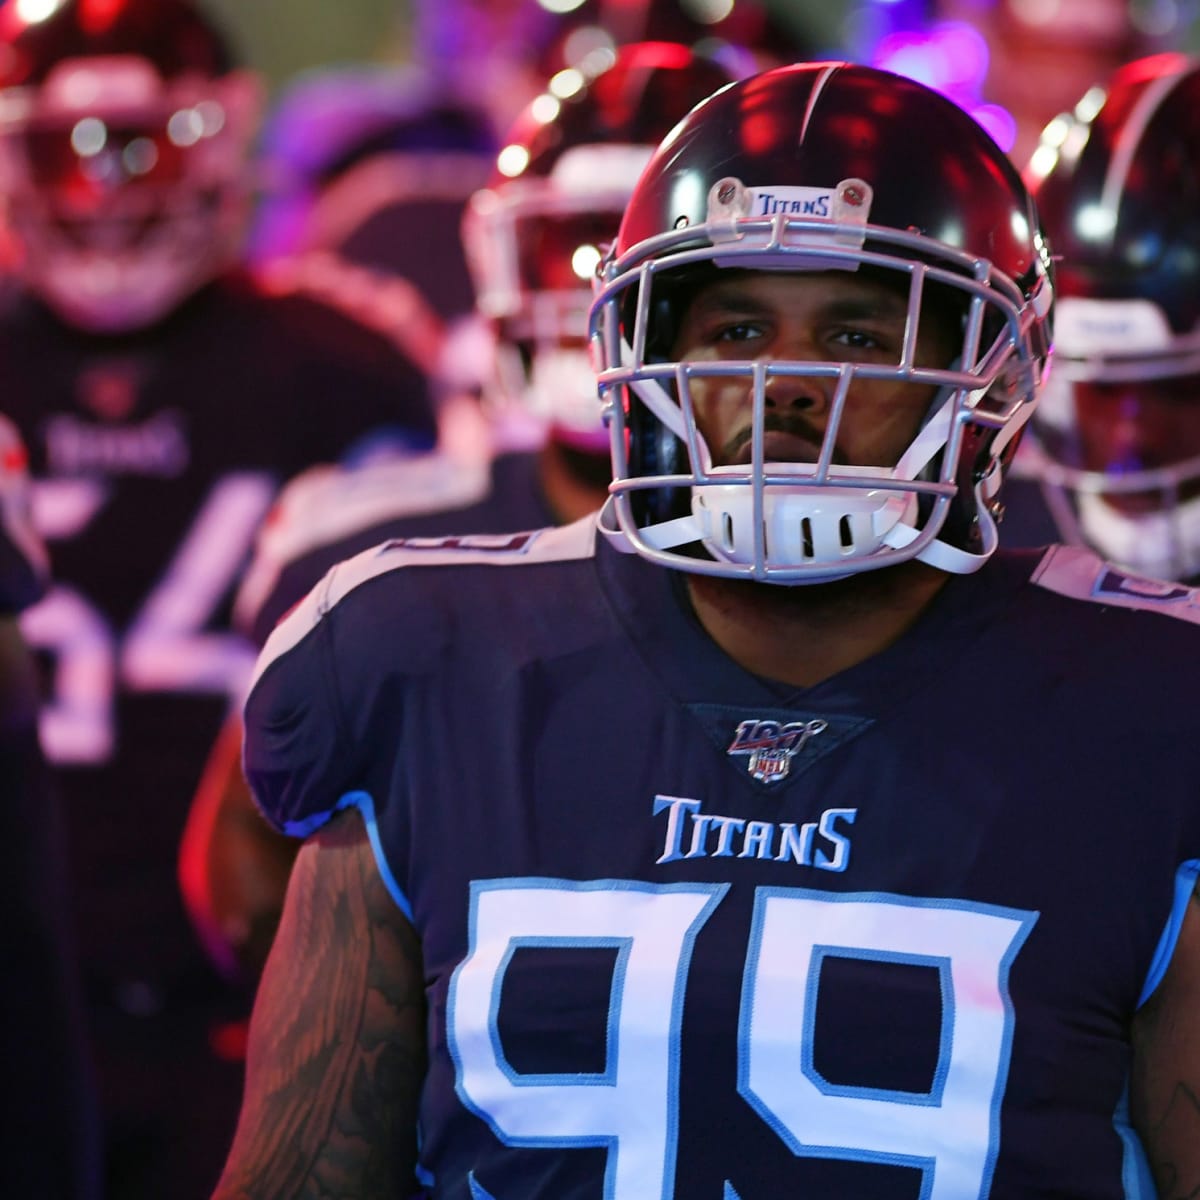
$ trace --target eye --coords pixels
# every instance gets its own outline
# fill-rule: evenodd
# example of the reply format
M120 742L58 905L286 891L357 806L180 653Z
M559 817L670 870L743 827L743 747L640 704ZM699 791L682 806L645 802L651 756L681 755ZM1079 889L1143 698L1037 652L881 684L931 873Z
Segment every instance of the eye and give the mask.
M713 342L745 342L766 336L762 325L754 322L746 321L728 323L715 328L713 335Z
M885 341L876 333L860 328L845 328L833 332L829 340L835 344L846 346L860 350L876 350L885 348Z

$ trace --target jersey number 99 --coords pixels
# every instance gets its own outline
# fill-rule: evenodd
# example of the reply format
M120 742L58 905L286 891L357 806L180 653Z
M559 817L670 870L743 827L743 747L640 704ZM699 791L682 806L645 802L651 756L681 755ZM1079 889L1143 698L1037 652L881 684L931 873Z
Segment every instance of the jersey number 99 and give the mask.
M998 1111L1006 1080L1014 1021L1006 984L1010 966L1037 914L955 901L926 901L883 893L842 894L765 886L757 890L744 970L738 1030L738 1093L796 1155L914 1166L924 1171L926 1200L987 1196L998 1147ZM531 879L477 882L472 889L470 950L450 981L447 1022L459 1096L504 1144L523 1147L607 1147L604 1200L673 1197L678 1125L679 1036L694 942L729 885L658 885L616 880L586 882ZM942 1016L936 1071L929 1092L899 1092L831 1083L815 1068L813 1051L821 963L829 955L933 966L941 982ZM505 1058L497 1017L507 967L517 949L528 946L615 949L605 1069L594 1074L521 1074Z

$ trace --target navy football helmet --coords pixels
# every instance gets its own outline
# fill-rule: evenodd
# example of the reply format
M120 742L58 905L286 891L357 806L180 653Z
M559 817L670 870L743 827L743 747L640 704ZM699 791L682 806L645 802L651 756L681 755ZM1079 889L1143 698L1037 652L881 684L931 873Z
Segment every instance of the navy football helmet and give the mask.
M592 75L569 68L552 79L548 91L531 103L505 139L489 184L471 197L463 222L463 239L476 291L477 308L496 333L497 400L522 402L540 419L550 423L557 437L583 450L603 453L608 446L585 338L592 282L603 251L612 243L636 180L662 138L695 104L734 79L726 68L676 43L638 43L621 48Z
M257 122L260 89L255 75L235 69L225 40L187 0L114 0L106 4L67 0L33 16L20 4L0 9L0 184L7 222L16 250L16 270L30 288L69 323L93 332L118 332L147 326L164 316L236 256L244 214L247 150Z
M1200 574L1200 62L1173 53L1133 61L1116 72L1107 87L1088 91L1074 110L1049 123L1025 173L1059 256L1055 365L1034 424L1027 462L1051 489L1052 508L1065 540L1087 542L1107 558L1148 574L1179 580Z
M818 582L915 558L952 572L974 571L995 550L997 493L1018 436L1034 407L1048 357L1052 295L1050 259L1031 200L1007 157L963 110L919 83L867 67L824 62L781 67L733 84L698 106L662 144L634 191L593 307L591 326L599 383L611 422L615 534L652 561L690 571L777 583ZM674 335L697 288L725 271L855 272L891 287L907 305L903 346L893 364L822 360L680 361L673 352ZM934 397L921 429L897 461L839 466L839 428L847 396L859 378L926 385ZM817 462L772 462L764 455L767 391L773 380L807 377L831 394ZM698 427L692 387L715 378L742 378L753 413L750 462L718 466ZM922 321L933 314L952 327L957 354L936 369L913 360Z

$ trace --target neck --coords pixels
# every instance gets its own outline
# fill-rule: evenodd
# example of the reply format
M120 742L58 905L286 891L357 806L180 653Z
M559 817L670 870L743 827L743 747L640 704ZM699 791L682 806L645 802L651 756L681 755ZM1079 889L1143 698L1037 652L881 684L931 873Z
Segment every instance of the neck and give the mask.
M795 687L811 687L882 652L905 633L930 604L948 578L947 574L912 560L893 567L860 573L837 582L789 587L699 575L688 575L688 589L693 608L704 629L728 656L751 673Z
M600 508L608 494L608 484L611 478L611 462L608 454L593 454L571 448L550 438L539 452L538 473L543 494L558 523L568 524Z

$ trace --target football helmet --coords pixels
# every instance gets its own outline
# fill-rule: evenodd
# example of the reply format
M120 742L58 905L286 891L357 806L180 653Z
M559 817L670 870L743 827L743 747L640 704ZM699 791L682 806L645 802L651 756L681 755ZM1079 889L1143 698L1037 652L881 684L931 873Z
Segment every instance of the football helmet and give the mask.
M1053 289L1050 257L1030 198L1013 166L980 126L953 103L917 82L865 66L819 62L777 68L735 83L699 105L666 139L639 180L599 282L590 322L599 387L609 416L614 478L604 529L649 560L689 571L782 584L821 582L915 558L951 572L976 570L995 549L997 492L1020 431L1033 410L1048 358ZM904 336L894 362L769 359L711 362L678 357L673 343L690 300L722 272L857 272L892 289L905 303ZM932 397L923 423L896 462L843 464L839 433L848 397L861 379L927 386ZM815 462L774 462L765 453L769 388L799 379L827 394L827 414ZM698 380L743 379L752 451L745 465L717 464L698 427L693 389ZM925 319L948 326L957 351L943 366L916 365L915 348Z
M1065 540L1086 542L1107 558L1143 573L1173 579L1194 577L1200 567L1200 62L1175 53L1132 61L1115 73L1106 89L1093 89L1069 112L1049 123L1025 173L1060 261L1054 368L1033 427L1026 461L1050 491L1051 507Z
M463 241L476 292L477 309L495 332L498 398L502 401L522 400L534 414L551 425L555 436L584 451L605 452L608 442L588 353L586 332L592 280L604 250L613 240L634 184L661 139L697 102L734 79L727 69L678 44L639 43L623 47L594 76L570 69L552 79L548 92L533 101L516 123L499 154L491 181L471 197L463 220Z
M4 216L17 248L16 270L28 287L68 323L91 332L116 333L152 325L232 261L239 245L246 195L246 154L256 125L260 90L255 75L234 69L223 37L185 0L67 0L39 18L22 18L22 5L7 6L0 14L0 190L4 197Z

